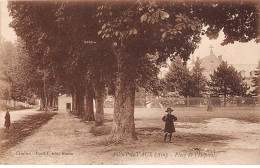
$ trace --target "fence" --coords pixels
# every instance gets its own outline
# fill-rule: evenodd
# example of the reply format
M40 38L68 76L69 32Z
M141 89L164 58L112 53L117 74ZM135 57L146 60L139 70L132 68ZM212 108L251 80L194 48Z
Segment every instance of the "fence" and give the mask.
M205 98L201 97L183 98L174 98L176 97L168 98L160 98L152 97L150 98L136 98L135 101L135 107L138 108L161 108L174 107L172 106L178 107L182 107L180 106L187 107L200 107L207 106L209 102L209 100L213 107L214 106L222 107L226 106L230 107L243 106L258 106L259 97L229 97L225 99L220 97ZM114 100L115 99L110 99L105 101L104 107L107 108L113 108Z
M8 109L6 108L15 109L21 109L30 108L34 106L28 104L28 103L18 101L10 100L4 100L0 99L0 109Z

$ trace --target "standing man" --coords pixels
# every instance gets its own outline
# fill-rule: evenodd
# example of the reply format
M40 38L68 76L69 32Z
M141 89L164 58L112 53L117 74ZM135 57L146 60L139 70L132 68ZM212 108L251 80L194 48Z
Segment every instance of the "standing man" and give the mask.
M174 121L178 120L176 119L178 118L173 115L171 115L171 112L175 110L170 109L172 108L167 108L167 110L165 112L169 113L165 115L164 116L162 119L165 123L165 128L164 130L165 134L164 141L166 141L167 135L169 132L170 136L169 142L171 143L172 141L171 142L172 137L172 133L175 132Z
M7 132L9 130L10 126L11 122L10 124L10 115L9 111L10 111L8 108L5 116L5 125Z

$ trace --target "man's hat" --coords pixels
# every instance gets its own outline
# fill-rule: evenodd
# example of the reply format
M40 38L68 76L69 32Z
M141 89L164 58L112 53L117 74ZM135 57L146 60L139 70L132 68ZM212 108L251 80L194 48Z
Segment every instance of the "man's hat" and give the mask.
M175 111L170 108L166 108L168 109L164 112L168 112L171 111L169 112Z

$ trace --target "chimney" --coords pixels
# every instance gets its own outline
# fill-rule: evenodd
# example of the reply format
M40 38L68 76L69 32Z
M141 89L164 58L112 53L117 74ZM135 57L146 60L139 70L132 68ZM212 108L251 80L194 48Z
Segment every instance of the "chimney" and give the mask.
M218 56L218 58L221 62L222 60L222 55Z

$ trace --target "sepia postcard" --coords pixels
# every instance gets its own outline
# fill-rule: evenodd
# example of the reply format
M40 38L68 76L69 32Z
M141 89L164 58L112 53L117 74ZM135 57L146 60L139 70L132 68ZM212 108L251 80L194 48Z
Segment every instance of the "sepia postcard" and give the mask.
M260 108L259 104L260 74L260 1L254 0L95 0L0 0L0 165L260 165Z

